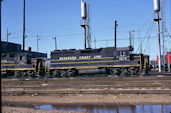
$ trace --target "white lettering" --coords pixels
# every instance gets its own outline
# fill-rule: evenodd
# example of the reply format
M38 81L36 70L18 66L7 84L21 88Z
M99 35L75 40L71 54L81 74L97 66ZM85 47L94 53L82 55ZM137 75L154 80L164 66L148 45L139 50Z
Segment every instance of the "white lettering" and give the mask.
M59 57L59 60L70 60L77 59L76 56L71 56L73 57Z
M91 56L80 56L79 59L86 59L91 58Z
M92 56L79 56L78 58L75 56L63 57L59 57L59 60L69 60L80 59L84 59L97 58L102 58L102 56L100 55L96 55L94 56L90 57Z
M101 58L101 55L97 55L95 56L93 57L95 58Z
M118 60L128 60L126 56L122 56L118 58L120 59Z

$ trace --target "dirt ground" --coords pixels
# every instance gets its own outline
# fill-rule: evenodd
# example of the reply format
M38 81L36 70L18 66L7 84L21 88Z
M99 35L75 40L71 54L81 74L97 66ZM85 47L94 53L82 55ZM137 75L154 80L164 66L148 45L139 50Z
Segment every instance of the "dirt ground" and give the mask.
M79 112L71 111L67 111L53 110L37 110L29 108L24 108L18 107L20 108L12 107L2 107L2 112L5 113L85 113L83 112Z
M3 79L1 80L2 92L2 107L3 113L17 113L18 111L22 111L22 113L43 113L47 112L58 113L58 112L63 113L67 113L70 111L65 111L47 110L46 111L42 110L38 110L26 107L25 106L43 105L47 104L62 105L107 105L118 104L122 105L151 104L171 104L171 76L159 76L157 77L108 77L102 78L104 77L92 78L65 78L61 79L31 80L11 80ZM75 113L74 111L69 113Z

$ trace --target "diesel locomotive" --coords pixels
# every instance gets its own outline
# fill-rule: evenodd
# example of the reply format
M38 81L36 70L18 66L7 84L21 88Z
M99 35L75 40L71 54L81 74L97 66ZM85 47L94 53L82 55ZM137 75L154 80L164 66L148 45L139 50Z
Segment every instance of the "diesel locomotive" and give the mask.
M36 52L31 51L31 47L26 51L22 51L21 49L21 45L18 46L14 47L9 50L10 48L9 47L7 52L2 52L1 59L1 75L4 77L10 77L8 76L17 77L42 77L46 76L51 77L72 77L83 74L95 74L97 73L102 74L119 75L123 74L126 75L137 74L143 72L148 72L149 70L149 57L148 55L140 54L136 54L132 53L133 49L131 46L127 47L121 47L117 48L113 47L109 47L96 49L90 49L90 48L79 50L74 49L64 50L55 50L51 52L51 58L47 60L47 54ZM13 48L18 48L16 49Z
M10 77L8 76L15 77L29 77L44 76L46 72L46 68L47 68L45 64L46 58L47 58L47 54L36 52L31 51L31 50L30 46L29 49L26 51L22 51L21 49L21 45L19 44L12 43L6 42L2 42L1 45L2 50L1 59L1 76L4 77Z
M149 68L149 56L141 54L134 54L132 53L133 49L130 45L129 47L121 47L117 48L113 47L109 47L97 49L91 49L77 50L73 49L65 50L56 50L52 52L51 53L51 60L49 69L50 73L50 75L52 75L55 77L66 77L75 76L80 74L97 73L102 73L115 75L126 74L126 75L137 74L141 72L148 72Z

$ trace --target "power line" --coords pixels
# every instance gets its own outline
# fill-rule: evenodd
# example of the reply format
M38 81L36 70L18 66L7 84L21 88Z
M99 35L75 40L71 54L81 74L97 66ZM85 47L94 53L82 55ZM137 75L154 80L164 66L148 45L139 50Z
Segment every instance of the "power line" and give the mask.
M154 22L153 21L150 25L150 26L145 35L145 37L141 43L140 44L137 50L136 49L136 54L140 48L141 47L143 43L146 38L150 38L146 36L149 34L147 33L151 33L151 32L153 25Z

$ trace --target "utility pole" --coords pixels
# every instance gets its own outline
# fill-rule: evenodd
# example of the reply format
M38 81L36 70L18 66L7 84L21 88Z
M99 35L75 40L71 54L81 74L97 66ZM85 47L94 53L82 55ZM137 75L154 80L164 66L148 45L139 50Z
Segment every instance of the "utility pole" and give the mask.
M2 0L0 0L0 45L1 43L1 4ZM1 50L0 48L0 52L1 54Z
M8 44L8 39L9 35L10 35L12 34L8 32L8 27L7 30L7 42Z
M116 38L117 28L117 24L118 26L116 19L115 22L115 28L114 33L115 31L114 36L114 41L115 39L114 45L115 49L117 47L116 43L117 44L116 40L117 36Z
M132 40L132 46L134 49L134 32L136 31L132 30L132 36L131 34Z
M2 0L0 0L0 49L1 47L1 4ZM0 50L0 57L1 55L1 48ZM2 106L1 108L1 113L2 113ZM0 62L0 66L1 68L1 64ZM1 99L2 101L2 97L1 95ZM0 88L2 88L1 85ZM0 61L1 63L1 58ZM0 79L1 79L1 78L0 77Z
M108 48L108 40L106 40L106 44Z
M131 31L129 31L129 41L130 43L129 45L131 48L132 44L132 38Z
M7 44L8 42L8 37L12 34L8 32L8 27L7 29Z
M160 0L154 0L154 9L156 17L155 16L154 22L155 20L157 25L157 29L158 43L158 62L159 72L161 72L161 52L160 39L160 20L162 19L159 18L160 4Z
M129 32L129 37L130 45L128 46L133 47L134 47L134 30L130 31ZM131 51L132 53L134 52L132 51Z
M39 41L40 39L38 35L37 36L37 52L39 52Z
M23 14L23 51L25 51L25 37L26 39L25 32L25 0L24 1Z
M142 53L142 41L140 37L140 28L138 31L138 35L140 43L140 53Z
M0 46L1 44L1 4L2 0L0 0ZM0 56L1 54L1 48L0 50Z
M8 51L8 38L10 34L11 36L11 33L8 33L8 27L7 30L7 53Z
M57 50L57 44L56 37L52 38L55 39L55 50Z
M96 48L96 38L94 36L94 40L95 50Z

